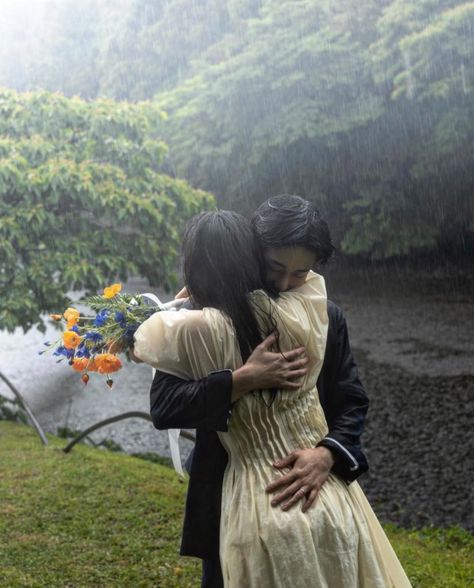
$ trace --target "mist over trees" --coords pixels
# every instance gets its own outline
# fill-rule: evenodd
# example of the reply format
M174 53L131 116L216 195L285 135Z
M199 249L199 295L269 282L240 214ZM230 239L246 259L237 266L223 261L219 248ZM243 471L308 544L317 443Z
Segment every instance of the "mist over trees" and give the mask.
M429 252L433 255L469 255L474 243L473 191L474 187L474 2L447 0L145 0L100 1L44 0L22 29L22 38L14 48L5 41L0 47L0 84L23 90L41 88L91 98L103 96L128 101L151 99L170 115L162 133L170 148L161 168L217 195L218 205L248 212L269 196L281 192L297 193L316 202L330 223L339 246L348 254L380 259ZM8 9L0 28L7 26Z

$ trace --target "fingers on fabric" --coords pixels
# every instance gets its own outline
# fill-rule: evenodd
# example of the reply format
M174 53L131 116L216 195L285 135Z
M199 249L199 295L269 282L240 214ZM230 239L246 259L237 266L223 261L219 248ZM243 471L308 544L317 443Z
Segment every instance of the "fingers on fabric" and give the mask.
M306 370L298 370L294 372L291 372L282 377L278 384L278 388L289 390L296 390L300 388L302 384L303 378L306 374Z
M313 488L309 493L306 498L306 499L303 504L302 508L302 512L307 512L315 503L319 492L319 488Z
M271 502L272 506L277 506L283 502L282 509L284 509L290 505L290 506L296 501L300 500L303 495L299 495L298 493L302 487L300 480L296 480L285 489L274 497Z
M274 345L277 340L277 334L275 333L271 333L270 335L265 338L259 346L263 349L267 351Z
M297 452L293 452L288 455L274 462L274 467L278 468L282 468L287 467L291 465L295 462L298 457ZM292 475L296 475L294 473L290 473L276 481L273 483L280 482L284 479L287 478Z
M284 503L281 507L284 511L288 510L293 506L302 500L305 499L306 494L307 494L309 489L305 486L301 486L298 490L296 490L291 498Z
M296 370L305 369L307 365L309 362L309 358L305 356L305 357L302 358L298 360L296 360L290 363L291 368L292 370Z
M302 369L292 371L288 376L288 379L293 382L298 379L303 377L307 373L307 369L303 368L300 368Z
M293 472L289 472L289 473L275 480L269 484L266 488L266 493L274 493L283 488L287 488L290 485L295 482L297 478L297 474Z
M284 353L285 360L291 362L300 359L301 356L305 354L305 349L304 347L300 347Z
M175 295L174 299L176 300L184 298L187 298L189 295L188 291L186 287L184 287Z
M285 390L298 390L301 386L301 382L297 381L290 380L286 380L281 383L280 383L278 387Z

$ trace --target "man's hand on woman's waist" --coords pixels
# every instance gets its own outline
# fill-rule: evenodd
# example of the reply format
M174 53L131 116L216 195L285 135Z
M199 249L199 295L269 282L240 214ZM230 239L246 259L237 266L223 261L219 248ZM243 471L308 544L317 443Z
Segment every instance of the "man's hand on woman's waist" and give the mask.
M276 479L266 487L266 492L270 494L276 494L272 499L272 506L281 505L282 510L287 510L299 502L303 500L302 511L306 512L314 503L322 486L326 481L335 462L335 458L327 447L320 447L295 450L290 454L274 463L274 467L280 470L286 468L292 468L290 472Z

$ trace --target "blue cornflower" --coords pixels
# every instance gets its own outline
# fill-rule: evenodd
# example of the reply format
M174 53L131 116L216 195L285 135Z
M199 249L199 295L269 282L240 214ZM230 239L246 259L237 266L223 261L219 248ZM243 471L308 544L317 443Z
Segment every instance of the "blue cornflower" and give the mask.
M88 348L84 341L80 343L76 349L76 357L81 358L83 357L88 358L90 357L90 353Z
M62 355L63 356L67 356L67 352L68 350L63 346L58 346L56 350L55 350L53 354L54 356L58 356Z
M69 359L73 358L74 356L75 350L73 349L67 349L66 347L62 346L58 346L56 350L53 353L54 356L63 356Z
M119 324L121 328L126 328L127 325L124 313L120 311L117 311L115 314L115 321Z
M98 312L94 321L94 325L99 327L104 325L107 319L109 312L107 309L103 309Z
M102 341L103 339L102 335L100 333L92 331L88 331L85 335L85 339L90 341L94 343L98 343Z
M126 340L130 342L133 341L133 338L136 331L138 329L139 323L133 323L128 326L123 335L123 336Z

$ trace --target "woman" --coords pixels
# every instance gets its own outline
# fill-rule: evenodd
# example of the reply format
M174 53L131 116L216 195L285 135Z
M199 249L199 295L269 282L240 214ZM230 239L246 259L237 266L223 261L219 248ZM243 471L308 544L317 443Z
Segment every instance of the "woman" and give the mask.
M305 347L310 367L297 391L259 392L244 395L233 406L228 432L218 434L229 456L222 493L220 553L224 584L229 587L328 586L340 588L411 586L388 541L357 483L348 486L336 477L330 476L320 492L315 506L307 512L294 508L286 512L274 509L264 489L274 477L273 462L280 456L298 448L315 447L328 430L315 385L323 361L327 331L326 291L323 278L312 272L302 286L273 300L263 289L261 256L249 224L241 216L228 212L198 214L190 224L184 237L184 272L189 293L198 310L157 313L142 325L136 333L135 355L161 370L183 378L199 378L222 366L237 369L263 337L276 329L279 334L279 346L282 352L300 346Z

